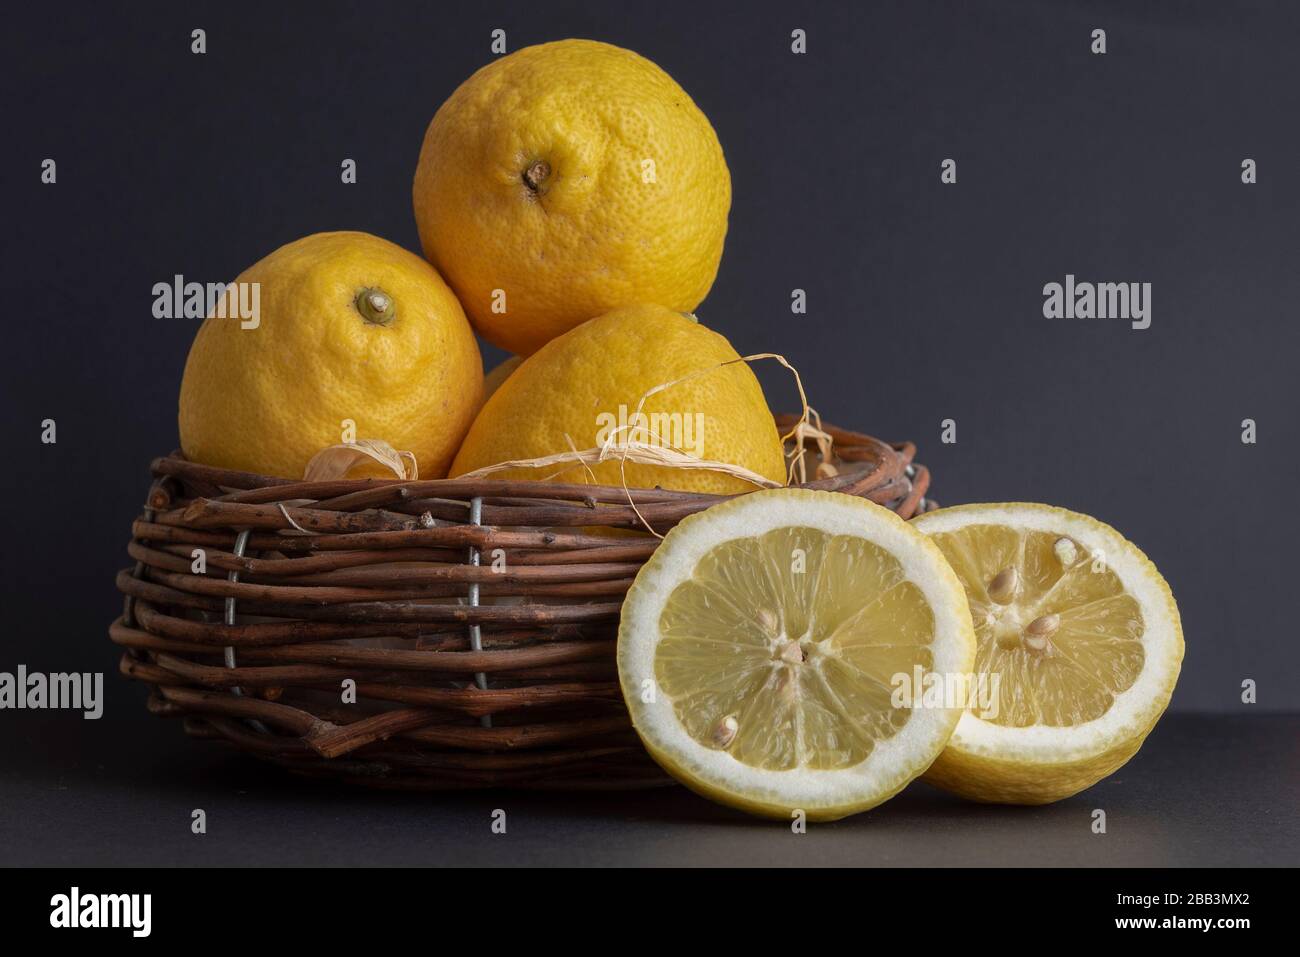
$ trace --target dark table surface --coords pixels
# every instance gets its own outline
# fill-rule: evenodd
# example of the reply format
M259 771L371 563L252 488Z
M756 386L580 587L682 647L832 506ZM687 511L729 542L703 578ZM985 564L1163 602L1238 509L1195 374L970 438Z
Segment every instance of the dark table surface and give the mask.
M131 736L98 721L74 727L70 716L26 713L21 722L7 721L0 745L0 863L7 865L566 865L1239 866L1299 864L1300 716L1167 715L1136 758L1107 781L1069 800L1040 809L970 805L920 783L873 812L794 835L786 824L749 819L677 788L635 793L576 794L508 792L408 794L363 791L296 779L211 743L190 742L176 725L139 723ZM199 807L207 813L207 834L191 834L191 813ZM495 809L506 811L506 834L491 833ZM1106 834L1093 833L1094 809L1106 811Z

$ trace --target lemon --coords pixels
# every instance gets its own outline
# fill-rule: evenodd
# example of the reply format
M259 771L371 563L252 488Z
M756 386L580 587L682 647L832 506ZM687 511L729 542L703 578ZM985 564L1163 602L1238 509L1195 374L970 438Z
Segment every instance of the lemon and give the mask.
M522 357L512 356L504 360L485 375L483 386L483 402L487 400L514 371L522 363Z
M948 746L925 779L967 798L988 802L1040 804L1065 798L1094 784L1126 763L1137 751L1168 704L1178 676L1184 649L1179 613L1168 585L1144 554L1111 527L1085 515L1038 504L962 505L917 517L913 525L930 535L951 563L967 592L978 642L977 689Z
M779 434L756 377L745 363L721 364L740 358L725 338L694 320L660 306L642 305L615 310L562 335L522 362L488 400L469 430L450 470L453 476L498 464L602 447L604 441L631 439L684 452L697 458L739 466L777 483L785 480L784 454ZM755 486L744 479L711 470L692 470L624 461L628 486L722 493L750 492ZM537 468L517 468L491 473L492 478L550 479L563 482L621 485L619 460L611 459L591 467L554 465ZM649 397L637 418L638 402L654 387L699 373Z
M654 63L628 50L600 42L571 39L523 48L478 70L440 107L426 131L413 184L414 211L424 252L454 287L477 331L490 342L513 353L529 354L562 332L616 307L641 302L657 303L679 311L693 311L712 287L723 249L731 194L730 178L719 141L709 121L680 86Z
M845 494L778 488L738 497L695 514L674 528L639 573L623 605L616 653L621 685L635 727L650 754L682 783L708 798L761 815L785 818L800 809L812 820L833 820L880 804L925 770L942 749L961 713L963 699L923 698L919 690L937 676L965 677L973 663L974 637L963 587L932 542L888 510ZM904 685L919 692L914 696L896 697Z
M204 321L191 348L185 368L179 402L181 447L189 459L209 465L300 479L308 462L320 449L352 439L379 439L415 454L422 477L442 477L477 409L482 386L482 364L471 329L452 291L424 259L378 237L357 231L314 234L279 248L238 276L237 284L258 284L260 315L255 325L213 315Z

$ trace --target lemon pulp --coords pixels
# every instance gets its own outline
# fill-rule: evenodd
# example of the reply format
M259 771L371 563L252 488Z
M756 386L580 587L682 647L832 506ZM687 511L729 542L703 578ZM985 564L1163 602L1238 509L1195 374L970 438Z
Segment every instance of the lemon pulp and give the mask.
M912 712L890 703L895 675L931 670L935 617L921 590L905 577L899 561L879 545L856 536L831 534L809 527L781 527L757 536L729 540L710 549L668 596L659 618L660 639L654 658L655 681L688 735L704 746L725 751L745 765L773 772L801 768L832 770L861 764L878 744L898 733Z
M989 524L974 524L932 536L965 587L976 631L976 675L999 675L996 707L989 708L985 720L1008 727L1046 726L1069 727L1098 718L1110 709L1116 697L1129 689L1142 671L1145 654L1142 639L1145 625L1140 608L1101 554L1087 554L1075 540L1058 533Z

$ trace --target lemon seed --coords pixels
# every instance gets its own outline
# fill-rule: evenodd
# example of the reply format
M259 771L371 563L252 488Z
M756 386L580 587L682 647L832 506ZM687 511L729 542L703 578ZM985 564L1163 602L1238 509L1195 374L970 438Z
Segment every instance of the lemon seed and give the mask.
M999 572L989 583L987 589L990 598L997 603L1004 605L1009 604L1015 596L1019 583L1019 575L1016 569L1011 566Z
M1033 631L1033 625L1042 620L1037 618L1025 632L1023 640L1025 646L1031 650L1037 652L1043 652L1048 648L1050 632Z
M1058 559L1064 567L1069 567L1073 565L1077 558L1077 549L1074 542L1067 537L1063 537L1056 540L1053 546L1053 550Z
M739 726L737 717L733 714L729 714L716 721L709 734L710 741L716 748L725 749L733 742L737 734Z
M1037 617L1026 627L1024 639L1026 645L1033 650L1042 651L1047 647L1050 637L1058 630L1060 623L1060 617L1056 613Z

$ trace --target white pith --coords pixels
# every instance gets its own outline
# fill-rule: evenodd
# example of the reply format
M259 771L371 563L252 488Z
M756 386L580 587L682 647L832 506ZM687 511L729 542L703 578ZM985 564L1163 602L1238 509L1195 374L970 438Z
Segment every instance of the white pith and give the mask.
M832 770L799 767L778 772L745 765L726 752L697 743L680 724L668 695L660 692L652 704L640 700L643 681L654 681L660 616L673 589L691 576L699 560L716 546L733 539L755 537L781 527L803 526L834 535L858 535L884 548L898 560L905 577L919 588L934 614L933 673L968 673L973 665L973 634L963 588L935 545L887 509L845 495L775 490L750 494L699 513L673 530L638 576L624 603L618 643L619 672L635 726L647 743L693 779L749 801L790 808L814 809L861 805L892 792L925 769L941 751L958 717L957 709L917 708L895 735L878 742L866 759L853 766Z
M1116 696L1110 708L1097 719L1069 727L1038 725L1011 727L985 721L968 712L962 715L949 746L976 755L1015 761L1058 763L1094 757L1115 744L1143 734L1166 706L1181 665L1183 646L1177 608L1167 585L1143 553L1114 529L1086 516L1054 507L1015 503L1003 505L971 505L942 509L914 519L913 524L928 535L949 532L971 525L1000 525L1019 530L1047 532L1067 536L1083 547L1083 560L1100 548L1107 564L1139 606L1145 625L1140 639L1144 649L1143 668L1130 688Z

